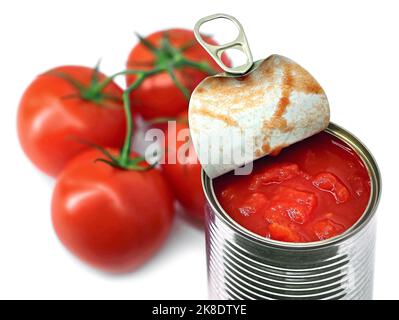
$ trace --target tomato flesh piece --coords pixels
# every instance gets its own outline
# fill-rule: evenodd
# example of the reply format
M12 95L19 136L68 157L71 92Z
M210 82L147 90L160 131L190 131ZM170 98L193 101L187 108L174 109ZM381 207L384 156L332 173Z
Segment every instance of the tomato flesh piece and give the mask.
M291 242L300 242L301 238L297 232L296 232L291 228L287 226L281 224L275 223L273 223L268 226L268 229L270 233L271 238L278 241Z
M265 237L268 236L267 224L265 220L260 222L258 218L258 213L263 211L266 206L268 205L269 201L265 195L261 193L253 193L246 197L242 203L237 207L239 208L230 207L229 211L231 214L234 220L240 220L240 224L246 228L256 233ZM232 201L229 202L234 202L234 200Z
M280 164L267 169L260 174L254 177L252 182L249 187L250 190L256 190L263 185L266 185L274 183L280 183L286 181L295 177L301 173L297 164L289 163L284 164Z
M236 195L233 189L234 188L227 188L221 193L221 197L225 202L229 202L236 198Z
M300 191L292 188L286 187L279 187L275 195L271 201L271 205L266 209L265 216L266 220L273 222L278 217L285 217L289 218L293 222L303 224L307 222L311 216L313 211L317 205L317 199L315 195L309 192Z
M317 188L322 191L330 192L334 197L337 203L343 203L349 200L350 194L348 190L345 186L336 176L328 172L324 172L317 175L313 181L313 185Z
M333 237L342 233L345 228L341 225L336 223L329 219L325 219L319 221L314 224L313 229L315 234L319 241L320 240L325 240Z
M248 216L255 213L260 210L261 210L267 205L269 201L267 200L266 196L260 193L255 193L251 195L250 195L248 199L244 202L243 206L239 208L239 212L244 216Z

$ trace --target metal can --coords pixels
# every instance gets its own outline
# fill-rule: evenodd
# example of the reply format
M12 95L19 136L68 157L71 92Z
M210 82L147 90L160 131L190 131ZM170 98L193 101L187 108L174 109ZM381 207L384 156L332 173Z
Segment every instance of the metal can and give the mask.
M199 20L194 28L197 39L226 73L206 78L194 91L190 99L189 116L191 138L203 168L202 177L204 191L208 204L206 210L206 240L208 275L210 298L218 299L371 299L373 291L374 258L376 234L376 220L375 215L381 192L381 178L376 162L365 146L354 136L343 128L329 122L329 105L325 94L315 79L296 63L286 58L274 55L254 63L242 26L235 18L224 14L216 14ZM214 178L267 155L280 145L286 147L323 130L352 147L367 168L370 179L370 199L364 212L356 223L342 234L323 241L303 243L282 242L263 237L249 231L237 223L223 210L214 191ZM209 45L201 37L199 29L204 22L222 18L232 21L240 31L237 39L221 46ZM240 67L232 68L224 65L220 58L226 49L240 49L247 57L247 63ZM255 147L262 144L259 150L251 150L238 162L206 161L211 158L222 159L222 155L241 151L247 145L251 145L253 140ZM218 144L217 136L223 132L229 139L246 132L255 132L249 139L232 143ZM201 134L211 143L203 144ZM313 90L304 90L305 85Z
M376 234L376 219L375 215L381 192L381 178L377 164L367 148L353 135L337 125L331 123L325 131L346 143L356 151L368 170L371 183L371 194L367 208L357 223L341 235L323 241L307 243L283 243L259 236L243 228L230 217L220 206L213 189L213 180L203 172L202 176L204 192L208 202L206 213L206 241L208 276L210 297L214 299L315 299L319 300L342 299L372 299L373 289L374 258Z

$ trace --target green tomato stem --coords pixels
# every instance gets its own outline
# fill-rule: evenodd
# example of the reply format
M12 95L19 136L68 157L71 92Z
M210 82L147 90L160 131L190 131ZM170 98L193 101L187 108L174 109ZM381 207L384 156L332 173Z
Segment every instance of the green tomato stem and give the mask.
M122 146L121 152L119 158L120 165L125 168L131 166L131 161L130 157L132 140L133 132L133 122L132 118L130 98L130 94L133 90L137 89L146 78L161 72L164 70L155 68L156 69L145 71L136 71L134 72L137 76L136 80L123 92L123 100L124 108L126 119L126 135L123 147ZM132 72L132 70L128 70L126 71Z
M102 81L92 83L91 92L94 96L103 94L103 90L117 77L123 75L135 75L136 79L129 87L124 90L122 97L126 121L126 134L124 143L119 155L116 157L110 156L106 151L101 152L105 155L106 159L97 159L101 161L121 169L130 170L145 171L154 167L155 165L143 167L139 163L145 160L140 157L131 158L131 151L134 125L132 117L130 97L131 92L138 88L148 77L164 72L168 74L176 86L183 94L187 100L190 98L190 91L179 81L174 70L186 67L196 69L211 75L217 72L207 62L203 61L198 62L187 59L182 53L186 48L190 48L193 44L189 43L181 48L174 48L170 43L168 34L166 32L162 39L160 49L139 35L138 36L141 43L149 50L153 53L156 59L153 69L147 70L138 70L130 69L118 72L106 78Z
M131 74L134 75L143 72L142 70L127 69L116 73L106 78L102 81L97 84L94 91L101 92L113 81L119 76L123 75L127 75Z
M218 72L207 63L208 62L202 61L200 62L194 61L184 58L182 62L180 63L184 66L196 69L206 73L210 75L215 74Z
M119 159L121 165L124 167L128 166L129 164L131 149L132 139L133 127L133 123L131 110L130 103L130 93L135 89L143 82L144 78L143 74L138 74L137 78L134 83L125 90L123 94L123 99L124 109L126 117L126 135L123 147L122 148Z

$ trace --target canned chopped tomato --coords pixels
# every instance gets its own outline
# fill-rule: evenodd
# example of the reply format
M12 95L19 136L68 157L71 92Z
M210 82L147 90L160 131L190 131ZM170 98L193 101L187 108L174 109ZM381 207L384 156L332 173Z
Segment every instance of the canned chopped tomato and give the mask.
M339 235L356 223L366 209L370 196L370 177L364 164L355 151L347 144L326 132L322 132L282 150L279 155L266 157L258 160L254 163L254 170L252 174L247 176L239 176L229 173L214 180L214 187L217 198L223 208L235 221L248 230L265 237L276 240L288 242L310 242L324 240Z
M189 116L191 138L203 170L202 179L206 200L206 240L210 298L217 299L372 299L376 219L375 215L381 191L381 180L378 166L367 148L351 133L330 122L330 112L327 97L319 84L306 70L288 58L276 54L254 63L241 24L232 16L218 13L199 20L194 28L197 39L225 72L206 79L195 89L190 99ZM210 46L200 37L200 25L215 19L228 19L239 29L237 39L222 46ZM247 57L247 63L233 68L223 65L220 56L226 49L240 49Z

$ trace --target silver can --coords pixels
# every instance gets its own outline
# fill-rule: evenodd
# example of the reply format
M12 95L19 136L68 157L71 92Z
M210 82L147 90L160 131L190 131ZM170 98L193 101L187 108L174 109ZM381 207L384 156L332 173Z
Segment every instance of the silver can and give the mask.
M221 207L215 195L213 181L203 172L203 185L208 204L206 211L206 239L209 292L211 299L307 299L324 300L337 299L373 299L373 281L376 232L376 219L375 215L381 192L381 181L379 169L373 157L364 145L348 131L332 123L326 131L351 146L361 158L368 170L371 182L371 194L367 208L356 224L339 236L323 241L308 243L283 243L259 236L243 228L230 217Z

